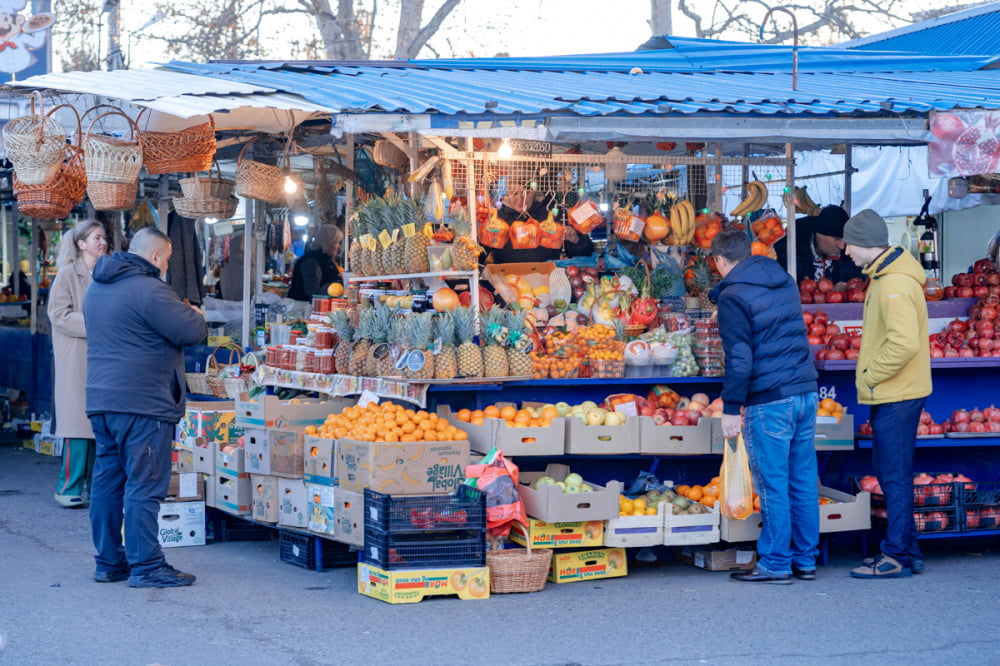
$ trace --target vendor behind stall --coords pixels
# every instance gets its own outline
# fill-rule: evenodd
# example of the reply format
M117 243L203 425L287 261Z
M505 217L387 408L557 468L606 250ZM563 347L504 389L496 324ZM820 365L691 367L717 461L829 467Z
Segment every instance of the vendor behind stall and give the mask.
M844 248L843 230L849 216L843 208L835 205L829 205L822 208L818 215L802 217L796 220L796 279L800 281L804 278L818 279L826 277L836 283L845 283L853 278L864 278L860 268L842 254ZM773 245L779 262L787 271L787 238L782 238Z
M339 253L344 233L334 225L320 225L309 248L294 264L288 298L300 301L308 301L316 294L326 294L330 283L341 282L341 269L335 264L335 259Z
M491 250L492 263L533 262L554 261L562 258L563 252L568 257L587 256L593 253L594 245L589 237L566 225L563 250L540 247L529 249L514 249L509 239L504 247ZM530 187L527 183L518 183L510 188L502 200L502 205L497 214L502 219L509 224L517 220L525 220L532 218L538 221L544 221L555 204L555 195L551 193L543 193Z

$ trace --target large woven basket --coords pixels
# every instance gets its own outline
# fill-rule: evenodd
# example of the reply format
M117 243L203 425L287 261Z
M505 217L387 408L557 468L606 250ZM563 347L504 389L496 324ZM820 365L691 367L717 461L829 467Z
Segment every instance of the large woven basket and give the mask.
M186 178L179 179L179 184L183 193L184 197L191 199L226 199L232 194L235 184L233 180L222 177L218 162L215 162L215 175L202 176L198 175Z
M178 214L191 219L208 218L215 218L220 220L232 218L236 211L239 201L236 197L232 196L225 199L208 198L204 199L181 197L173 198L173 205Z
M247 142L242 148L237 159L236 178L236 192L239 196L263 201L274 204L279 202L283 196L284 172L280 167L267 164L244 157L246 149L260 138ZM287 147L285 153L287 160Z
M5 124L2 131L7 155L13 164L15 173L24 185L41 185L54 177L65 159L65 150L67 135L65 128L51 114L58 106L45 114L40 94L35 92L31 99L30 115L12 119ZM34 112L36 97L39 103L38 113Z
M217 375L219 371L213 351L206 360L205 372L186 372L185 375L188 393L200 395L214 395L212 387L208 383L208 379Z
M206 171L211 169L216 149L214 120L210 116L208 122L174 132L156 132L144 131L140 133L140 141L143 151L143 164L151 175L173 173Z
M65 158L52 178L43 184L31 185L22 182L15 170L13 179L13 192L17 199L20 212L29 216L45 220L65 219L76 205L83 200L87 187L87 182L82 149L75 146L65 144L63 148Z
M490 572L490 590L493 594L538 592L544 588L549 574L553 554L551 549L531 549L529 540L529 547L503 550L492 549L487 552L486 559Z
M387 167L400 168L408 165L410 161L408 155L398 147L390 141L385 139L380 139L375 142L372 155L372 158L378 165Z
M84 139L85 163L89 182L95 183L132 184L136 183L143 164L143 150L140 144L138 127L132 119L120 110L114 109L96 116L90 123ZM92 133L95 123L107 116L122 116L126 121L130 134L130 138L121 138L116 136ZM105 210L121 210L118 208L106 208ZM109 105L98 105L87 112L99 107Z
M101 211L118 211L131 210L135 207L138 185L137 179L126 183L105 182L89 180L89 174L86 191L87 195L95 209Z
M215 373L206 377L206 383L211 390L211 394L220 399L237 399L242 393L248 390L247 379L241 375L234 377L223 377L221 368ZM239 367L242 349L233 342L216 347L209 356L214 360L216 352L222 349L229 351L229 358L225 365ZM231 389L235 394L230 394Z

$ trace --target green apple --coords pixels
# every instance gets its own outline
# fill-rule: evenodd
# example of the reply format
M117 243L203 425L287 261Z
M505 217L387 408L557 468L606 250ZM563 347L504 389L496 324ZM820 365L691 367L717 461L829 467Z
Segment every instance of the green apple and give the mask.
M580 486L573 484L567 484L563 491L564 493L568 494L572 494L580 492Z
M535 481L534 487L536 490L542 486L547 485L554 485L556 482L554 478L550 476L542 476Z
M563 481L558 481L554 484L558 486L562 492L566 492L566 490L567 484Z
M606 413L602 410L596 408L586 412L585 421L586 424L592 426L599 426L604 424Z
M566 417L569 413L570 415L571 407L567 402L559 401L554 406L557 411L561 417Z
M596 403L588 400L581 403L578 405L586 411L596 410L598 407Z
M579 486L579 492L584 493L593 492L593 487L585 483Z
M625 425L626 415L619 412L611 411L606 414L605 421L605 425L612 426L616 426Z
M578 473L570 473L564 478L564 482L568 485L581 486L584 482L582 478Z
M690 502L686 498L678 496L672 500L672 504L678 507L682 510L686 510L690 506Z

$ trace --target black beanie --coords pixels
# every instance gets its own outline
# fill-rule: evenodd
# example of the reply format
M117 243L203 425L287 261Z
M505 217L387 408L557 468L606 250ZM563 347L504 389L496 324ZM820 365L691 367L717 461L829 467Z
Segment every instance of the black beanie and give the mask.
M845 210L839 206L833 205L829 205L822 208L819 214L812 218L811 230L816 233L838 238L843 238L844 227L849 217Z

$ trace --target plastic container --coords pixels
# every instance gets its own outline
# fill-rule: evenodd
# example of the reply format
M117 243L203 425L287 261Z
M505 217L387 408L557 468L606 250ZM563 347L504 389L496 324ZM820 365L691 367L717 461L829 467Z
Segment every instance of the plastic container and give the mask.
M338 566L351 566L357 563L358 557L356 552L352 552L347 544L326 540L320 540L317 536L304 535L282 530L280 534L280 559L295 565L311 569L326 569ZM317 541L321 552L320 567L317 567Z
M630 360L626 359L625 364L625 377L630 378L642 378L654 376L653 371L654 365L652 357L642 360Z

